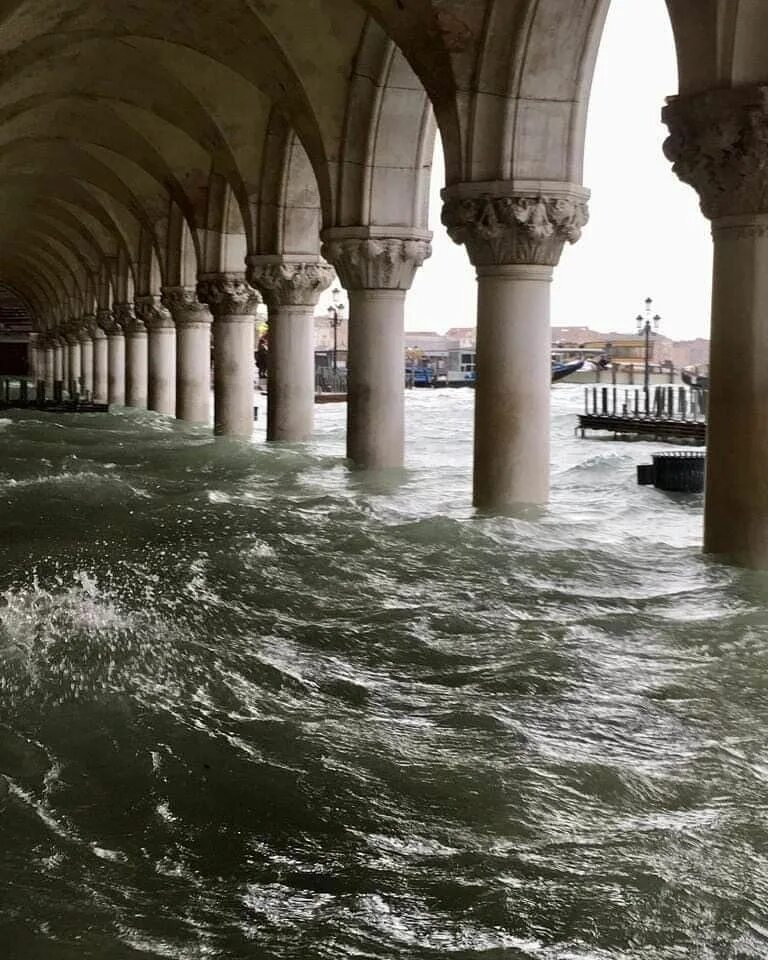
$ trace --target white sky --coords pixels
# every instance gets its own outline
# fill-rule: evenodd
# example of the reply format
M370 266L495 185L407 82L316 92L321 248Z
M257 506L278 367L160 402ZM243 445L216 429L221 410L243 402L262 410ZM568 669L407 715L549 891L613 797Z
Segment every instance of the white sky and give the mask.
M676 178L661 149L667 132L659 117L665 96L677 92L677 70L671 29L663 0L613 0L594 79L587 137L584 184L592 190L591 220L577 245L567 248L555 273L552 295L552 324L558 326L587 326L599 330L633 331L646 296L654 299L653 309L662 315L660 332L677 340L709 335L711 276L711 245L709 225L700 212L695 192ZM406 328L410 330L438 330L475 324L476 281L464 249L453 244L441 226L439 190L444 181L443 158L438 150L432 197L433 258L420 269L407 301Z

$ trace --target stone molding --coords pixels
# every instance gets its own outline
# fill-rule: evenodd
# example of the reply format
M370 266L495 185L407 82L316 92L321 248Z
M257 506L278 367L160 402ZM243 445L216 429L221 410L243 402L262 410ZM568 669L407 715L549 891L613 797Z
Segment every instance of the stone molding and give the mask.
M200 301L205 302L216 320L225 320L231 317L242 317L255 316L260 300L259 294L248 282L244 276L225 274L201 276L197 286L197 295Z
M122 328L126 336L133 337L145 336L147 332L146 327L141 319L137 315L134 303L127 303L114 304L114 311L117 321Z
M168 330L174 330L175 326L171 312L163 303L160 296L146 295L135 299L135 307L137 315L149 331Z
M111 309L98 309L96 322L108 337L123 336L123 330L118 321L115 315Z
M664 144L664 153L673 164L673 170L680 179L694 188L699 195L702 212L710 219L716 220L722 217L768 213L768 85L756 85L725 89L710 90L695 95L669 97L661 117L671 132Z
M269 309L274 310L288 306L304 306L310 308L316 305L323 291L331 285L335 276L334 268L326 263L307 261L297 261L275 257L261 257L255 256L248 259L248 278L251 284L258 289Z
M558 263L565 243L577 243L589 218L587 201L585 196L550 195L540 193L500 195L483 193L473 196L445 196L441 219L453 242L466 246L472 263L477 267L519 264L554 266Z
M412 285L416 271L431 255L431 242L424 237L362 236L343 236L340 231L327 231L320 253L335 268L344 287L348 290L380 289L408 291Z
M196 288L192 287L180 286L176 287L165 287L162 291L162 305L169 310L177 327L186 327L211 324L211 314L207 304L201 302L198 298Z

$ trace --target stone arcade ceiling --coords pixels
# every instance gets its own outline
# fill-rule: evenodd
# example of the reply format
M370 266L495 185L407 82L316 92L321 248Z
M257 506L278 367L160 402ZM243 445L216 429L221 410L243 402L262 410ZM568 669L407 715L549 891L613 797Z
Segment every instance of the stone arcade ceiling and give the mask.
M280 209L290 191L281 193L283 156L275 145L286 130L302 150L311 179L290 195L307 226L291 252L318 254L317 226L423 227L426 214L424 178L429 172L431 133L423 119L428 96L443 140L448 185L469 181L580 182L585 118L593 64L609 0L186 0L0 0L0 279L27 301L40 328L91 312L95 307L159 292L160 286L185 283L197 274L242 266L244 254L284 254ZM668 0L678 41L684 89L764 77L768 5L725 0Z

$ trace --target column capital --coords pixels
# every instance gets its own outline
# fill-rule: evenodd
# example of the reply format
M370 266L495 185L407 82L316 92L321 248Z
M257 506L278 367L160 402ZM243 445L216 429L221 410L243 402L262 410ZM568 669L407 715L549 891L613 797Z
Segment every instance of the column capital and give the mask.
M207 305L198 299L196 288L183 286L164 287L162 291L162 304L170 310L173 320L177 326L190 327L204 325L209 326L211 322L211 314Z
M459 183L443 190L442 221L454 243L466 246L472 263L478 267L522 264L554 266L558 263L565 243L576 243L589 219L588 206L589 191L575 184L532 181L501 181L485 183Z
M139 336L147 334L146 328L142 320L137 316L134 304L129 302L114 304L114 311L117 322L123 329L124 333L128 336Z
M248 280L259 291L271 311L286 306L298 306L315 307L323 291L333 282L335 271L332 266L319 260L310 260L305 257L277 256L250 256L248 260Z
M174 329L174 324L170 309L165 306L161 297L153 295L147 295L135 298L135 307L137 316L141 320L148 330L155 331L166 329Z
M258 292L250 285L243 275L233 274L208 274L200 277L197 287L197 297L207 305L216 320L231 317L242 317L255 316L260 300Z
M768 84L705 91L694 95L669 97L661 117L671 133L664 145L664 153L673 164L673 171L699 194L702 212L710 219L768 213Z
M412 285L416 271L431 255L431 232L402 228L351 227L347 228L331 228L323 231L321 254L335 268L346 290L383 289L407 291Z
M92 324L95 320L94 316L85 315L79 320L77 330L77 331L80 342L85 342L93 340Z
M122 328L118 322L115 315L111 309L107 308L102 308L97 311L96 320L97 325L109 336L119 336L123 334Z

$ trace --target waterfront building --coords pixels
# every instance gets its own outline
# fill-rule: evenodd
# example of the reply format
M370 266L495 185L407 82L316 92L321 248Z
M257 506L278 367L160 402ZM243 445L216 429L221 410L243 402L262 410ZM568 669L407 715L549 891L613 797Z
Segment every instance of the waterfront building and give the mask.
M485 511L546 502L549 494L549 288L564 245L577 242L587 224L589 192L581 177L590 80L609 2L510 4L501 0L418 4L317 0L297 20L292 3L218 5L202 0L186 4L184 16L158 2L61 4L51 17L29 0L9 4L3 27L7 71L0 91L3 137L0 187L6 202L0 233L0 279L34 318L30 346L34 377L48 381L77 372L100 400L155 409L191 422L209 421L209 348L213 344L215 433L246 438L252 430L253 319L262 300L270 314L270 440L302 441L312 434L313 316L318 299L336 276L350 297L348 457L361 468L400 467L404 449L402 373L404 302L417 270L431 254L426 204L434 140L439 127L446 161L443 221L455 242L465 245L478 277L478 367L474 503ZM768 565L768 490L759 480L767 447L760 380L733 357L765 369L760 265L765 254L763 132L768 123L763 5L729 0L705 10L693 0L667 0L679 57L680 85L663 110L673 171L697 190L715 236L715 286L705 549L756 566ZM743 428L733 436L732 409L738 408Z

